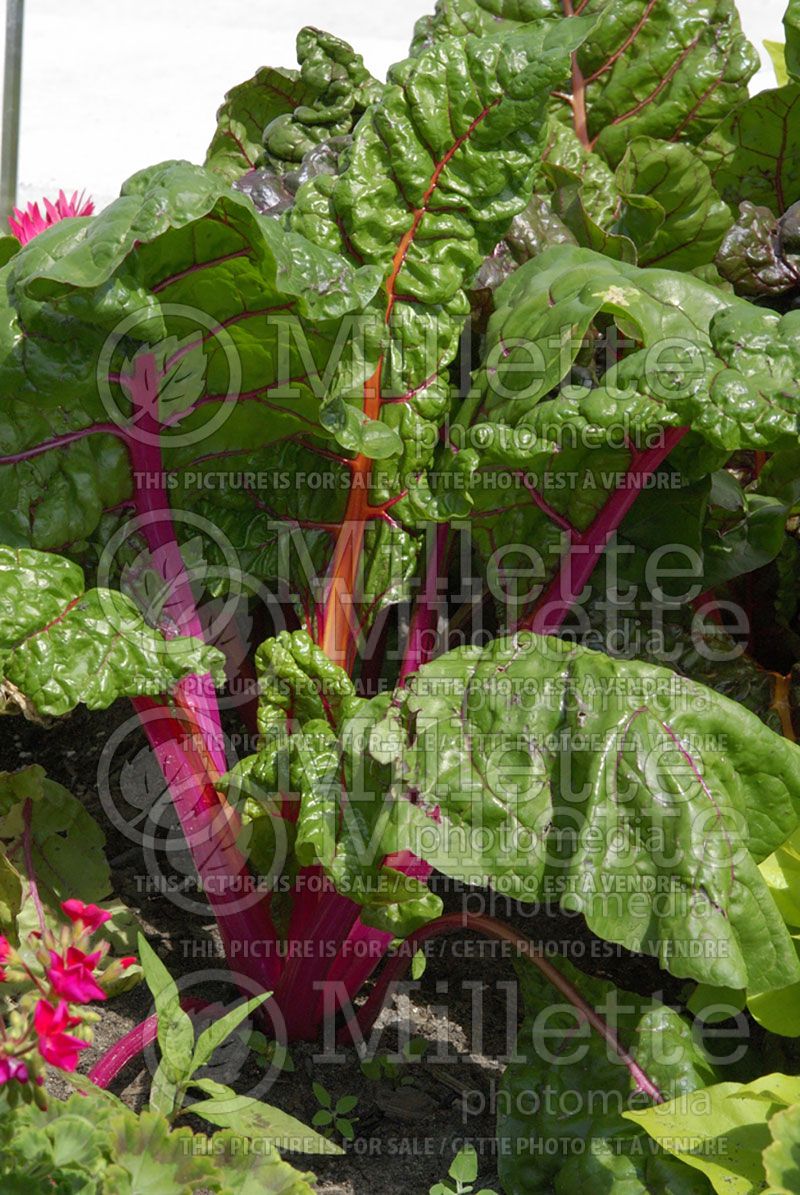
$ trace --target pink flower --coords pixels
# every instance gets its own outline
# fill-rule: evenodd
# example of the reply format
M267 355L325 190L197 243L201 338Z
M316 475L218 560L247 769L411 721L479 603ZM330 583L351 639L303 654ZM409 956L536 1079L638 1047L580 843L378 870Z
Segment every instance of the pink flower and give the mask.
M37 203L29 203L26 211L15 208L8 221L12 233L24 245L47 228L69 217L90 215L95 211L93 202L84 198L84 194L75 191L69 199L61 189L55 203L45 198L42 201L44 216L40 211Z
M26 1083L29 1077L27 1067L22 1061L16 1058L8 1056L0 1056L0 1087L11 1080L15 1080L21 1083Z
M64 1031L80 1023L80 1018L70 1016L67 1004L61 1000L55 1010L47 1000L41 999L37 1003L34 1015L34 1028L38 1038L39 1051L46 1061L66 1071L74 1071L77 1065L79 1052L89 1047L87 1043Z
M91 932L95 932L100 926L111 919L111 913L93 904L85 904L77 899L70 899L61 903L62 910L73 923L82 922Z
M98 950L89 956L76 947L70 946L63 957L54 951L50 950L51 965L46 975L57 995L63 999L76 1003L85 1004L95 1000L106 1000L106 995L96 982L93 972L103 953Z
M0 982L5 982L6 978L6 972L4 966L9 957L11 949L9 942L4 936L0 935Z

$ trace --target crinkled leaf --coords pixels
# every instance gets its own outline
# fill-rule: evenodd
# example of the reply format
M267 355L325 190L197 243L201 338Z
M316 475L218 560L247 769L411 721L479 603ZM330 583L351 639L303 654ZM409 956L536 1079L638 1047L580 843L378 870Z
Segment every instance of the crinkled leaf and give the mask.
M296 167L307 153L322 142L349 134L368 105L380 99L382 86L365 68L362 57L347 43L328 33L306 26L297 35L297 55L300 66L299 85L304 91L303 102L263 122L262 129L267 161L281 171Z
M448 40L393 68L388 86L356 126L345 170L336 178L316 178L301 188L289 217L292 226L328 248L336 248L380 269L384 282L373 307L386 328L386 345L373 384L383 401L379 418L399 439L390 457L373 470L373 490L378 501L399 494L413 475L423 475L416 488L420 497L449 392L446 368L455 355L463 322L469 310L466 289L484 258L530 198L533 172L541 150L548 89L567 75L569 52L589 28L584 22L554 28L537 21L516 34L494 39ZM342 399L339 381L330 396L334 434L346 433L345 445L358 448L353 418L347 419L341 405L353 394L349 375ZM372 419L377 410L364 411Z
M362 906L361 917L364 923L403 937L441 912L441 901L420 878L400 872L383 861L396 849L395 807L390 792L390 771L367 750L375 722L384 716L385 699L370 703L356 697L354 685L343 669L331 663L305 632L283 633L261 645L257 654L260 688L259 725L263 735L257 754L241 762L223 782L249 796L262 809L261 819L276 817L282 799L296 802L295 827L291 847L298 866L321 865L339 892ZM277 826L272 837L277 849L286 850L286 835Z
M0 699L6 711L18 710L32 717L64 715L82 702L92 709L104 709L119 697L167 691L178 681L191 674L211 672L219 683L223 677L221 653L192 638L167 639L157 630L147 625L131 599L113 589L85 589L82 570L75 563L49 553L0 546L0 591L4 613L0 621Z
M778 217L800 198L800 84L792 82L783 87L760 92L732 111L704 142L702 149L715 187L734 214L743 201L766 207Z
M655 954L673 974L754 992L783 987L800 979L794 947L756 864L791 832L796 822L798 747L775 734L746 709L665 669L609 657L553 639L523 633L482 648L460 648L423 667L393 699L398 712L376 724L369 745L383 759L394 759L394 793L416 793L417 803L397 801L406 818L397 842L449 875L535 900L549 893L583 914L594 933L634 950ZM635 893L667 892L662 908ZM389 703L377 698L371 707L381 714Z
M637 247L637 260L640 265L672 269L687 269L712 261L731 220L729 212L713 187L708 169L690 146L637 137L629 145L616 173L616 184L625 203L614 226L615 232L629 237Z
M739 204L739 217L726 234L716 255L715 262L723 277L733 284L737 294L755 297L770 294L779 294L800 285L800 259L796 254L785 252L782 242L780 222L768 207L755 205L745 200Z
M746 84L758 65L757 55L741 31L736 7L727 0L706 0L700 5L687 0L638 0L633 5L622 0L590 0L581 13L599 18L593 35L577 53L577 61L586 84L587 131L598 151L616 165L633 137L646 136L697 143L738 102L746 98Z
M483 412L490 419L532 430L528 444L537 449L537 413L530 410L559 383L600 312L615 319L629 351L604 374L600 387L576 386L561 395L549 420L547 410L538 413L545 428L559 423L558 405L570 400L584 418L596 424L633 430L671 426L691 426L711 445L732 451L739 447L778 448L796 444L800 391L798 387L798 312L781 317L726 294L690 275L661 270L646 270L568 245L557 245L518 269L496 293L497 309L489 324L483 364L476 384L485 397Z
M291 114L309 98L307 87L296 71L286 71L263 67L250 79L227 92L223 103L217 113L217 128L207 151L205 165L231 182L262 163L264 158L263 135L265 128L275 120Z
M8 396L0 423L0 494L4 511L0 529L3 542L51 549L85 539L97 526L104 510L131 499L132 481L125 436L132 434L129 393L113 377L143 346L156 355L164 342L204 338L203 393L197 398L197 360L189 376L167 379L160 409L165 468L190 467L196 458L268 444L299 431L321 434L318 413L326 388L325 376L344 317L352 316L341 342L353 379L362 380L373 368L375 345L356 315L373 294L381 277L373 267L356 267L258 215L247 198L228 190L214 172L184 163L167 163L139 173L124 185L122 196L92 220L65 220L34 239L4 268L4 313L0 322L0 383Z
M683 140L696 143L739 102L747 98L746 84L758 66L758 55L742 33L735 5L729 0L705 0L701 5L688 0L591 0L575 7L581 18L595 23L591 34L575 54L580 82L574 76L572 90L559 88L555 102L567 108L579 129L581 109L585 107L586 141L616 166L632 138L643 135L671 141ZM544 16L563 18L564 6L556 0L438 0L435 16L418 22L413 48L419 53L440 38L476 33L484 36Z

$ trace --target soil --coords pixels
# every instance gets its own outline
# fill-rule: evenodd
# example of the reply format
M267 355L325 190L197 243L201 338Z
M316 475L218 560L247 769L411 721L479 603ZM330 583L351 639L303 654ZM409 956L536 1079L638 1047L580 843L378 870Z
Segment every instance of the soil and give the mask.
M519 1013L512 965L492 943L467 935L438 940L421 978L382 1011L369 1051L397 1060L394 1069L377 1079L365 1076L355 1047L336 1047L335 1058L322 1042L294 1044L290 1052L293 1071L269 1072L238 1038L219 1050L208 1074L240 1091L255 1094L308 1124L319 1106L311 1081L323 1084L334 1098L356 1094L355 1137L344 1158L291 1157L296 1166L316 1172L321 1195L426 1195L431 1185L444 1178L453 1155L465 1142L473 1143L481 1158L478 1186L499 1190L495 1157L495 1099L505 1060L512 1054ZM127 702L119 702L103 714L89 714L84 708L47 729L21 720L5 721L0 768L14 769L36 762L86 804L105 831L115 894L135 911L149 940L180 984L204 1000L234 1000L214 923L207 909L186 910L177 897L152 890L153 861L130 832L141 812L159 798L159 786ZM571 946L575 964L591 958L594 939L580 918L505 902L495 913L512 921L534 940ZM83 1055L81 1069L87 1072L100 1055L153 1010L148 990L143 983L103 1005L93 1048ZM652 960L617 949L608 956L607 945L600 962L592 961L591 973L615 980L629 990L677 992L677 986ZM137 1110L146 1102L157 1055L149 1051L119 1076L112 1089ZM165 815L165 840L170 844L171 878L191 888L190 868L179 839ZM456 891L439 875L433 879L448 908L462 908L466 899L474 913L483 894ZM426 1044L423 1059L407 1060L397 1048L409 1036ZM193 1128L208 1129L196 1119ZM53 1094L67 1094L55 1085Z

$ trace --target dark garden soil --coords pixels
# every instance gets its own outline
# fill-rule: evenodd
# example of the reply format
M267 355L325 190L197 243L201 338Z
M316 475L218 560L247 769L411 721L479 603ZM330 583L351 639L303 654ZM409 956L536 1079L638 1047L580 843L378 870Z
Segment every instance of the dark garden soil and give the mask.
M290 1158L297 1166L315 1171L323 1195L426 1195L431 1184L444 1178L455 1150L470 1140L482 1157L478 1186L497 1187L494 1131L497 1092L505 1060L512 1050L518 1018L513 966L494 944L466 935L436 940L424 974L408 994L399 995L381 1014L376 1052L394 1056L403 1030L428 1044L424 1059L399 1063L394 1074L375 1079L364 1076L355 1047L338 1047L337 1059L325 1055L322 1043L298 1043L290 1049L294 1069L272 1076L239 1039L221 1049L209 1073L240 1091L256 1094L307 1123L319 1108L311 1079L323 1084L333 1096L357 1095L355 1138L345 1158ZM153 861L121 826L130 825L158 794L139 731L122 734L131 717L130 705L121 701L103 715L79 711L48 729L20 720L4 720L0 768L15 769L35 761L85 803L105 830L115 894L135 911L148 938L170 970L193 995L212 1000L233 998L212 918L206 910L189 911L175 897L153 890ZM630 955L593 938L579 918L502 903L496 914L511 920L533 939L569 950L576 965L633 990L676 996L679 987L648 958ZM81 1070L88 1070L99 1055L153 1010L144 983L103 1005L94 1048L83 1057ZM132 1063L113 1088L137 1110L146 1100L156 1055ZM171 877L191 887L191 877L177 836L172 835ZM439 888L450 910L463 907L465 894L446 890L439 876ZM490 911L478 908L479 893L468 896L471 912ZM102 774L109 754L113 754L107 783ZM195 1129L208 1128L196 1119Z

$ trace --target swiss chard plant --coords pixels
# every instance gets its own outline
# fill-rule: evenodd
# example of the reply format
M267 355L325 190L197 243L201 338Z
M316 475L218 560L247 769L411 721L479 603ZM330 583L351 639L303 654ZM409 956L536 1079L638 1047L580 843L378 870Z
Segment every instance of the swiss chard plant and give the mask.
M506 1192L797 1190L798 1106L789 1039L800 1035L800 751L795 743L800 501L800 6L786 12L785 81L751 98L746 87L758 61L728 0L440 0L384 84L346 42L312 28L298 34L298 70L263 68L226 95L204 165L166 161L135 174L103 212L58 219L4 244L0 309L0 710L43 723L130 697L167 787L233 972L263 1028L284 1044L331 1028L358 1044L424 942L466 928L513 947L527 1010L499 1109L500 1178ZM1 922L15 948L69 896L104 901L110 887L53 864L68 848L73 798L30 767L3 780ZM595 940L648 957L668 991L630 992L549 957L503 920L444 910L434 874L520 902L562 904ZM224 1129L232 1092L194 1074L201 1044L163 975L156 1021L130 1035L91 1073L101 1087L156 1035L163 1053L151 1099L160 1134L191 1089L209 1097L194 1109ZM715 1052L708 1028L721 1009L744 1016L753 1038L734 1063ZM109 1133L135 1145L141 1133L115 1111L93 1129L99 1181L113 1161ZM45 1141L47 1112L29 1105L24 1130ZM254 739L243 753L227 737L239 718ZM36 1095L33 1075L9 1072L5 1083ZM678 1145L702 1120L702 1148ZM755 1126L740 1150L730 1126Z

